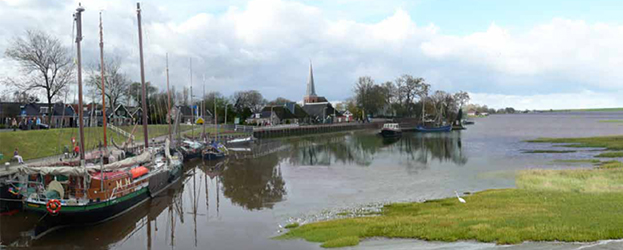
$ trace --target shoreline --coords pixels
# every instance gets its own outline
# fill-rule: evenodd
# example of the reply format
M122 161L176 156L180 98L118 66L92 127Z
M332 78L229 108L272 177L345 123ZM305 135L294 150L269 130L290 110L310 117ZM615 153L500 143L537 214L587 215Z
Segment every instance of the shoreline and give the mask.
M618 209L623 206L623 164L617 161L608 161L588 169L563 169L553 170L531 169L517 171L516 188L502 189L489 189L462 196L466 203L462 203L455 197L418 202L393 203L383 206L379 215L336 219L311 223L294 227L283 234L274 238L279 240L302 239L312 242L321 243L321 247L327 248L353 246L358 245L361 241L374 238L401 239L409 239L439 242L456 242L471 241L504 245L528 242L594 242L623 239L623 214ZM622 136L606 137L539 139L530 141L536 143L579 143L585 147L597 147L611 149L617 149L623 146Z

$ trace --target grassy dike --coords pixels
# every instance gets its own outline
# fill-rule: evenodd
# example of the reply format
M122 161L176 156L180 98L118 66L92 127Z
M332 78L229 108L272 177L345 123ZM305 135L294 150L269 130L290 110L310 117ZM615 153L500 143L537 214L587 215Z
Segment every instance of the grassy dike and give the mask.
M14 132L12 131L0 133L0 153L4 154L4 159L0 160L0 165L12 159L15 148L18 148L21 156L26 160L35 159L62 154L64 146L68 146L71 151L71 138L74 137L78 141L79 135L78 128L64 128L62 129L36 130L23 131L19 130ZM85 129L85 143L87 150L95 149L103 138L103 128L99 127L89 127ZM168 125L149 125L148 130L150 138L162 136L168 134ZM113 139L120 144L127 139L111 129L107 129L107 137ZM143 130L142 126L138 126L135 132L135 141L139 142L143 141ZM121 128L127 132L131 132L134 126L122 126ZM191 126L182 126L182 130L189 130Z
M602 162L593 169L551 170L525 170L518 173L516 179L517 188L513 189L487 190L464 197L466 204L460 203L455 197L418 203L397 203L384 206L379 216L341 219L306 224L292 229L276 239L292 239L301 238L308 241L322 243L321 247L340 247L357 245L361 239L376 237L393 238L409 238L436 241L445 241L472 240L502 244L516 244L525 241L543 241L588 242L600 240L623 238L623 164L616 161ZM541 139L537 142L578 143L595 147L616 148L623 145L623 137L602 137L600 138L564 139Z

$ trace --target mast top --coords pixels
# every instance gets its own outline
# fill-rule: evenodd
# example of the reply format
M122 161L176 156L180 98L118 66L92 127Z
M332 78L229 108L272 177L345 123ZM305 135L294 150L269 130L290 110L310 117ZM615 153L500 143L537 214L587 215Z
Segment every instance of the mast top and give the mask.
M85 11L84 7L81 6L81 3L79 3L79 5L77 9L75 10L79 13Z

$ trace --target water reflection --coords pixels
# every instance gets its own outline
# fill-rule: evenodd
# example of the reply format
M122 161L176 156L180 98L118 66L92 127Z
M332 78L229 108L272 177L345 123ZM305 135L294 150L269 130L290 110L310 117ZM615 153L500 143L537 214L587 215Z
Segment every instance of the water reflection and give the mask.
M264 208L272 208L275 203L283 200L284 195L286 195L285 182L282 176L279 164L279 158L276 153L256 158L248 158L230 161L222 171L221 177L221 181L223 189L222 192L224 196L230 199L232 203L239 205L250 210L256 210Z
M394 165L403 167L412 173L425 169L437 162L447 162L457 165L467 164L467 157L463 154L460 133L434 134L406 134L397 140L386 140L376 135L374 130L306 137L268 140L231 154L227 160L217 162L196 160L186 163L184 177L167 192L144 203L115 220L93 226L66 228L51 233L38 240L32 240L27 232L33 228L39 218L27 213L0 218L0 244L5 245L27 247L80 248L93 246L108 248L148 249L155 248L199 248L216 239L226 242L221 244L237 244L237 228L253 228L257 231L266 230L265 224L274 225L273 219L255 216L285 200L288 194L282 170L291 171L290 166L310 166L349 165L370 167ZM304 200L310 199L310 193L299 192L302 196L292 195L289 200L305 204ZM350 196L353 190L366 189L362 186L354 188L342 187L336 195ZM325 177L321 174L317 176L305 175L310 183ZM344 178L324 183L329 186L333 183L345 183ZM239 216L246 216L243 224L237 224ZM261 220L259 224L244 224L251 220ZM265 240L264 244L282 244ZM315 200L324 200L324 196L317 196ZM206 237L207 233L222 235ZM304 187L305 183L294 183ZM230 236L229 242L222 240ZM263 239L270 235L262 235ZM387 180L395 181L394 177Z
M368 166L377 158L387 158L396 160L406 167L412 168L416 164L426 166L433 161L442 162L448 161L458 165L465 165L468 160L463 152L461 143L460 132L431 134L409 133L400 138L390 139L382 138L374 133L366 132L340 134L331 136L294 139L287 140L283 143L290 144L292 150L278 154L284 158L288 158L290 165L319 165L328 166L334 164Z

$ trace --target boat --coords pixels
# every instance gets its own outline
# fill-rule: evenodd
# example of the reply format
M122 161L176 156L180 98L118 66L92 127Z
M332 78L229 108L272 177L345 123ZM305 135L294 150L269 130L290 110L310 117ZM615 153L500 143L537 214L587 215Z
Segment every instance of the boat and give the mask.
M57 228L76 225L86 225L99 223L116 218L165 190L181 177L183 157L180 152L175 151L171 152L171 143L169 139L165 139L164 146L149 145L149 139L147 129L147 122L144 125L145 140L144 149L136 156L118 160L107 164L103 152L99 162L85 164L84 147L81 147L80 166L48 165L44 166L36 165L24 165L17 168L21 181L20 193L24 196L24 210L32 212L41 216L34 230L33 237L38 238ZM78 26L76 43L80 44L81 36L81 13L85 10L80 6L76 11L75 16ZM79 123L81 145L84 145L83 122ZM137 14L140 32L140 7L137 3ZM141 48L141 72L143 75L142 52ZM80 74L80 57L78 57L78 71ZM82 106L82 99L80 95L78 106ZM78 83L81 88L81 78L79 73ZM143 115L143 121L147 121L145 111ZM143 98L143 106L146 111L146 103ZM141 83L145 86L144 76ZM142 35L139 31L139 42Z
M254 141L254 139L251 135L250 137L240 138L234 139L227 141L227 144L230 145L236 144L237 145L250 143Z
M194 140L185 140L180 143L179 149L183 155L184 159L184 160L188 160L196 158L200 158L202 156L202 152L206 147L206 145L198 141Z
M463 120L462 124L465 125L472 125L476 123L472 120L466 120L468 119L464 120Z
M425 127L421 125L419 125L414 129L418 132L450 132L452 129L452 125L439 126L431 127Z
M382 130L381 128L380 135L382 135L384 137L397 137L402 135L402 130L399 125L398 123L387 123L385 124L384 124Z
M228 151L226 147L219 143L215 142L209 145L203 150L202 151L202 158L205 160L215 160L223 158L227 156L228 155Z

